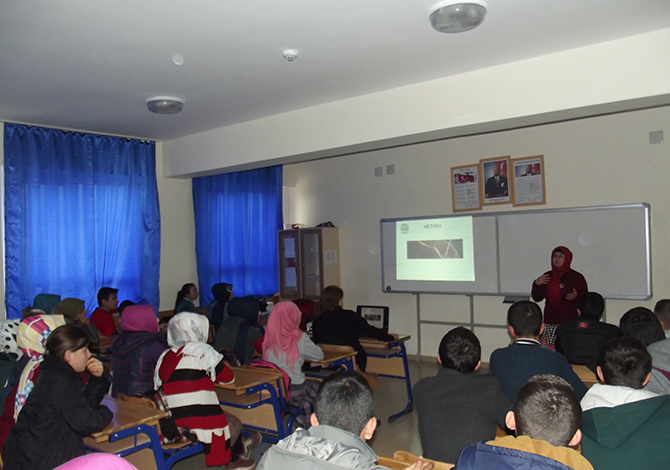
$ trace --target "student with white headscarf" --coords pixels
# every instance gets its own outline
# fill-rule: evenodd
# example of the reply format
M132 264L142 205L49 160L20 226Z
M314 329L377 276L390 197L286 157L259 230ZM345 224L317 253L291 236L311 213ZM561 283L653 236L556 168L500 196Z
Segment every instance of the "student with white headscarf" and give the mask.
M167 399L168 405L177 426L181 428L187 428L205 447L205 462L207 466L220 466L235 461L235 468L252 468L255 462L248 457L248 450L239 438L239 426L238 419L229 420L221 408L214 387L214 382L229 383L234 381L234 373L223 361L223 356L206 343L209 330L209 322L206 316L189 312L183 312L173 316L168 325L168 348L158 360L154 377L155 389L162 387Z

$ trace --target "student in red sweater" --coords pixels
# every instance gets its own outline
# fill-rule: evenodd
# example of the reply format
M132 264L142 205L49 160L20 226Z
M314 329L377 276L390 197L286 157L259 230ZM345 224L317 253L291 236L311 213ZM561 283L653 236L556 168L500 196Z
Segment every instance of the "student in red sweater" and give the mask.
M102 287L98 292L97 296L99 307L91 314L90 321L97 329L101 335L110 338L118 333L113 314L117 312L118 308L118 296L117 298L118 289L107 287Z

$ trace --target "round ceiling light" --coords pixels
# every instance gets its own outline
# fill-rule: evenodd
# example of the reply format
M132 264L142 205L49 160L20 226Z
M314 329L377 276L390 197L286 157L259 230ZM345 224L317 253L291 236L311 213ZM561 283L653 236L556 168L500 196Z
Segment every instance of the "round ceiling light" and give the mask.
M154 97L149 99L146 103L148 110L157 114L175 114L180 112L183 108L184 104L184 100L175 97L162 96L158 97Z
M468 31L477 27L483 22L487 12L487 10L483 3L477 1L465 2L456 2L452 1L440 4L433 9L430 14L430 22L432 26L436 31L444 33L458 33Z

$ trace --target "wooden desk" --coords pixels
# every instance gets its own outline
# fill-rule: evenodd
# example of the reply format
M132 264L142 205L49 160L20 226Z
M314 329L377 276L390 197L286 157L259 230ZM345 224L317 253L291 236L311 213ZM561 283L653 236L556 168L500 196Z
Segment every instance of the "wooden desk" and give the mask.
M596 375L587 367L583 365L572 365L572 368L576 374L585 385L590 389L594 384L598 383L598 379Z
M105 397L102 403L113 412L113 421L101 431L95 433L84 439L84 445L89 451L112 453L124 458L137 467L144 470L154 469L159 470L168 470L174 462L203 451L202 444L190 444L185 450L166 459L160 441L157 429L159 419L167 417L169 413L140 405L111 398Z
M410 377L408 368L406 351L404 343L410 339L411 335L398 335L398 338L391 341L381 341L371 338L359 338L361 344L365 349L368 357L366 372L388 378L402 380L405 382L407 397L407 402L405 408L399 412L388 417L388 421L391 422L404 415L413 411L413 401Z
M312 361L312 363L317 363L324 367L336 367L342 365L344 366L346 370L353 371L355 370L354 358L356 353L350 346L344 346L320 344L320 346L324 353L324 358L318 361Z
M106 406L112 411L113 415L112 421L101 431L92 434L91 437L98 443L107 441L110 435L137 426L144 424L151 426L157 426L159 419L167 417L168 413L163 411L146 407L132 403L120 401L110 397L105 397L101 403Z
M247 390L253 387L267 383L271 384L278 379L283 379L283 375L281 372L258 367L250 367L245 366L241 367L231 367L235 376L235 381L229 384L216 383L214 387L222 389L235 391L236 395L243 395L247 394Z
M282 420L286 408L283 379L283 374L276 370L257 367L244 366L231 368L235 375L235 381L229 384L215 384L215 388L220 404L224 410L238 417L245 428L255 430L270 436L276 441L287 436L292 423L288 423L285 427Z

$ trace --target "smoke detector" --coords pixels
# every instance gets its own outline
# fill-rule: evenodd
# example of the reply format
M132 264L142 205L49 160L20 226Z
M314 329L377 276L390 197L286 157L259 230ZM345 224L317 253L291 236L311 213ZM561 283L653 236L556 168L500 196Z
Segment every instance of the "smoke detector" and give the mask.
M295 60L298 56L298 51L294 49L287 49L282 51L282 57L288 61L289 62L291 62Z

